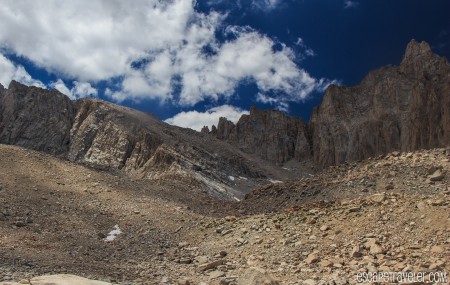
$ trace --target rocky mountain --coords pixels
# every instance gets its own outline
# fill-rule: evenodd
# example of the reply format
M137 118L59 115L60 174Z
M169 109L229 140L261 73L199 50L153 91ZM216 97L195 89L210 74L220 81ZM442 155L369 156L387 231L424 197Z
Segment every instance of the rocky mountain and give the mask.
M442 147L450 143L450 66L447 60L432 53L429 45L425 42L419 43L413 40L408 45L403 60L399 66L388 66L369 73L359 85L352 87L330 86L327 91L321 104L312 114L310 125L313 132L313 150L314 162L322 167L339 164L348 161L360 160L395 151L408 151L438 147Z
M278 179L277 173L270 170L271 164L248 155L224 142L188 129L184 129L169 125L141 112L95 99L84 99L72 101L66 96L54 90L50 91L34 87L28 87L12 80L9 88L0 92L0 143L16 145L62 157L98 168L120 170L137 179L147 179L155 181L166 180L174 180L207 192L221 199L240 199L262 178L268 176Z
M68 152L70 145L70 131L75 115L75 107L68 97L55 90L49 91L45 91L36 87L28 87L19 83L12 81L9 88L0 92L0 143L11 144L46 152L55 155L63 155Z
M447 59L434 54L426 42L419 43L413 40L408 45L402 63L398 66L388 66L369 73L359 85L351 87L343 87L332 85L328 88L321 104L313 112L308 125L299 119L288 116L281 112L272 110L263 111L252 108L249 115L243 115L236 125L222 117L217 126L210 133L217 138L241 148L245 152L255 154L266 160L281 164L293 159L299 161L313 159L315 165L321 168L349 161L360 160L395 151L408 151L446 146L450 144L450 66Z
M224 118L210 131L205 127L201 133L169 125L141 112L95 99L84 99L73 101L57 91L25 86L13 80L7 90L0 86L0 143L16 145L62 157L98 168L122 171L133 178L155 181L176 181L183 185L202 190L222 199L240 199L256 185L262 182L302 178L314 164L320 168L388 153L394 150L407 151L445 146L450 143L450 67L446 59L433 54L428 44L412 41L408 46L403 60L399 67L390 66L371 72L359 85L352 87L329 86L322 103L314 110L309 125L299 119L274 110L263 111L252 107L249 115L245 115L235 124Z
M306 159L310 158L311 154L308 129L306 124L300 119L287 115L282 112L274 110L263 111L251 106L250 115L243 115L236 125L225 118L220 118L217 128L212 130L212 135L233 145L238 147L247 153L255 154L264 159L276 163L281 164L294 158L298 160Z

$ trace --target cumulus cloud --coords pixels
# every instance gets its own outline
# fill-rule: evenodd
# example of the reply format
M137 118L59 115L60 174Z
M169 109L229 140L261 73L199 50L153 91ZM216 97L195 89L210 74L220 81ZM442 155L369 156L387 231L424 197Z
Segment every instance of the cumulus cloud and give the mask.
M98 91L94 88L89 84L91 83L74 81L73 86L70 90L61 79L58 79L57 81L50 83L50 87L55 89L66 95L71 99L74 100L87 97L95 97L98 95Z
M191 111L187 112L183 112L179 113L173 117L164 121L170 124L186 128L190 128L200 132L203 126L208 126L217 125L220 117L225 117L232 122L236 123L243 114L249 114L249 112L233 106L229 105L224 105L212 108L204 112Z
M45 88L45 85L40 81L32 78L30 74L26 71L24 67L20 65L16 65L7 58L4 55L0 54L0 82L6 89L11 81L15 80L23 84L31 86L36 86L41 88Z
M192 106L206 99L215 101L235 96L235 89L242 82L254 82L262 93L284 97L284 102L302 100L321 86L321 79L314 78L296 64L294 52L282 43L282 49L274 48L280 44L248 27L226 27L224 21L227 15L216 12L202 13L195 10L195 0L135 0L132 5L125 1L114 0L42 1L23 0L19 1L5 0L0 7L2 22L0 29L0 47L25 58L61 78L67 80L75 80L74 88L70 89L61 81L53 82L53 87L74 98L97 95L97 91L87 84L103 81L106 88L105 95L118 102L126 100L158 99L186 106ZM259 7L273 9L282 4L283 0L247 0ZM217 32L227 31L230 40L223 42L216 37Z
M348 1L344 1L344 9L356 8L359 4L360 3L356 1L346 0Z

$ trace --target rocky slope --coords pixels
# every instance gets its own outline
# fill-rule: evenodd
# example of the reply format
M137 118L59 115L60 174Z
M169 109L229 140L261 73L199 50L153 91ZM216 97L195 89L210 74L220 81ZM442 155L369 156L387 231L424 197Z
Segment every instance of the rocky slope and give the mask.
M408 153L396 153L362 162L330 168L324 174L304 181L284 183L262 187L242 203L218 202L202 192L171 181L162 181L159 185L131 179L122 172L114 173L92 169L38 152L12 146L0 145L0 228L0 284L5 285L13 281L23 284L40 284L35 276L50 274L73 274L114 284L158 284L245 285L278 284L290 285L361 284L357 277L358 273L378 272L421 273L436 284L448 284L450 265L449 212L450 208L449 183L450 162L442 149ZM111 241L104 240L117 224L122 233ZM333 196L321 195L327 191L334 192ZM307 195L308 200L296 199Z
M450 66L447 59L434 55L426 42L419 43L413 40L408 45L402 63L398 66L384 67L372 72L357 86L349 87L330 86L327 90L322 102L313 112L308 127L299 119L271 110L263 111L252 108L249 115L243 115L236 125L224 118L220 119L217 128L213 128L211 134L217 138L239 147L245 152L255 154L266 160L281 164L293 159L303 161L313 158L314 164L320 168L345 162L360 160L395 151L407 151L450 146Z

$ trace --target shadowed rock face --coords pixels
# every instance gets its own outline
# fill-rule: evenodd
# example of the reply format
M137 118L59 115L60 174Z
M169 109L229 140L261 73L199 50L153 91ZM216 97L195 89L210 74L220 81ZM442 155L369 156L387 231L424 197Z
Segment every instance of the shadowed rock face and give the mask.
M271 110L263 111L252 108L249 116L244 114L236 125L224 118L220 119L217 128L210 131L214 136L240 148L245 152L257 155L266 160L277 163L283 163L291 159L306 160L313 157L315 165L322 168L331 165L335 165L348 161L359 160L391 152L395 150L408 151L446 146L450 143L450 68L446 59L433 54L428 44L424 42L420 43L413 40L408 45L401 66L388 66L369 73L359 85L352 87L340 87L332 85L328 88L320 106L313 111L309 125L305 125L301 120L287 116L281 112Z
M403 60L400 66L396 67L390 66L379 69L368 74L364 80L358 85L353 87L343 87L333 86L329 87L320 106L313 112L310 124L313 131L313 144L314 162L321 167L338 164L348 161L359 160L387 153L395 150L408 151L446 146L450 141L450 67L446 59L433 54L428 44L424 42L420 43L413 40L409 43Z
M70 131L76 110L73 104L68 97L56 91L50 91L34 87L28 87L14 81L12 81L8 89L0 88L0 143L11 144L49 153L55 155L64 155L69 151L70 137Z
M288 116L282 112L274 110L259 110L252 106L249 115L243 115L236 125L224 118L220 118L217 128L211 132L216 137L238 147L248 153L255 154L264 159L276 163L283 163L294 158L298 160L311 158L310 145L308 141L308 132L307 125L301 120L292 116Z

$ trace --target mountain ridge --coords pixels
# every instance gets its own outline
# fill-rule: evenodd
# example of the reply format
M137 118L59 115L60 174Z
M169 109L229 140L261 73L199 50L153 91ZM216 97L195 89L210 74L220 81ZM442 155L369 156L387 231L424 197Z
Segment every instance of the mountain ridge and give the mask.
M148 179L154 181L176 181L224 200L241 200L256 184L297 179L317 169L350 161L366 159L394 151L409 151L425 148L445 147L450 141L450 67L446 59L433 54L428 44L412 40L408 45L401 65L384 67L369 73L357 86L349 87L329 86L321 103L313 112L309 123L276 110L263 111L252 107L249 115L243 115L236 125L222 117L217 127L208 132L206 127L200 132L169 125L141 112L97 99L86 98L73 101L58 91L28 87L13 80L7 89L0 87L0 143L11 144L45 152L95 167L119 170L136 179Z
M216 129L215 125L210 134L231 144L242 147L248 151L259 154L262 158L277 163L283 163L291 159L302 160L312 159L317 167L322 168L343 163L347 161L361 160L395 151L407 151L443 147L450 143L450 70L450 66L446 58L435 55L427 43L413 40L407 46L402 62L399 66L385 66L368 73L359 84L351 87L332 85L328 87L320 105L314 108L308 124L297 118L285 115L279 118L281 127L273 129L273 122L267 123L266 118L278 112L273 110L263 111L250 111L250 115L243 115L236 125L224 118L220 119ZM301 127L297 134L289 134L289 120L298 120ZM275 152L284 148L289 150L279 155L268 156L267 152ZM273 133L278 138L267 136L265 132ZM248 122L252 122L254 126L248 126Z

